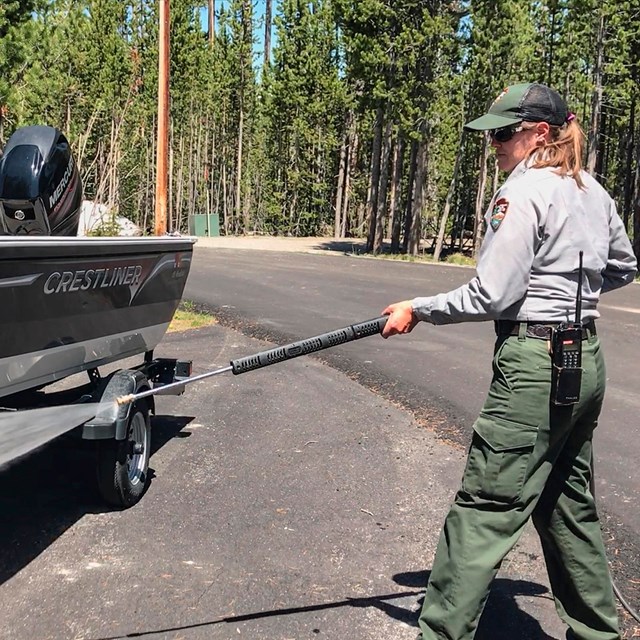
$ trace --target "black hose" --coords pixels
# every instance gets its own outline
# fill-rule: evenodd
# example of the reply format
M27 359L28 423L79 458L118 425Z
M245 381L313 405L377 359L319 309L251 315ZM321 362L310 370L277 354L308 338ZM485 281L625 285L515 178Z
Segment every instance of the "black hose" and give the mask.
M636 621L640 622L640 616L638 612L634 609L632 607L624 597L619 590L615 582L612 577L612 584L613 590L616 596L623 607Z

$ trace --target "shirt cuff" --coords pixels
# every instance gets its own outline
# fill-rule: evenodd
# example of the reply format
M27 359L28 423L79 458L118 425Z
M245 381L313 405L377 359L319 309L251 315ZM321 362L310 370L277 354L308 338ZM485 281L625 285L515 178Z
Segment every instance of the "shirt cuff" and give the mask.
M431 319L431 315L434 299L434 297L417 297L411 301L413 313L419 320L429 322L433 324L433 320Z

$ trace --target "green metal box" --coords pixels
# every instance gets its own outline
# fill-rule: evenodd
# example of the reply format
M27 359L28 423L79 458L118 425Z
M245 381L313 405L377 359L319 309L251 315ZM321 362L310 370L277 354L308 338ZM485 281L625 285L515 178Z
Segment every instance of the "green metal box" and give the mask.
M193 236L204 237L219 236L219 214L194 214L189 217L189 233Z

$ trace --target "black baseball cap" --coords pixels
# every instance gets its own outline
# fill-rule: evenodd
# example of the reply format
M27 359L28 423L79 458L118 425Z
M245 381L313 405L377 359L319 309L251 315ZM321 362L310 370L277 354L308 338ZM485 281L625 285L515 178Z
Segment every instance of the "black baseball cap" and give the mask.
M510 86L504 89L500 95L494 100L486 114L466 124L464 129L477 130L489 130L496 129L524 121L537 122L545 122L554 126L560 126L567 122L570 114L569 110L563 98L553 89L545 85L536 83L525 83Z

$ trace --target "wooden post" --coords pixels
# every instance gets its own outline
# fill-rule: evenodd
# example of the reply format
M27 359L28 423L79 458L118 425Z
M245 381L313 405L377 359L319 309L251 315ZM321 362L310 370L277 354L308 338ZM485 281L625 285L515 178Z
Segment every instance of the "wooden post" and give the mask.
M168 155L169 105L169 57L170 13L169 0L160 0L159 5L160 10L159 17L159 65L158 88L158 120L157 143L156 184L155 225L155 235L164 235L167 231L167 191Z
M215 37L215 0L208 0L208 39L210 47L214 47Z

